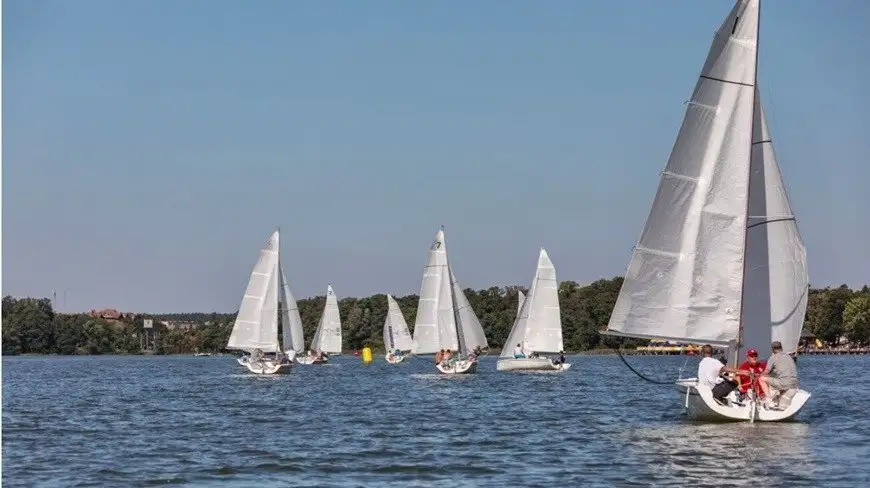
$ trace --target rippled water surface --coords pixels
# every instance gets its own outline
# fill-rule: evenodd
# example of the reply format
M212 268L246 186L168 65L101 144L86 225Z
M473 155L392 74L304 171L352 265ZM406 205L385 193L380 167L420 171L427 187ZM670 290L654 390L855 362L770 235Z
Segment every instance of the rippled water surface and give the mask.
M419 357L393 367L380 357L369 367L346 355L324 366L297 366L291 375L268 377L249 376L231 357L16 357L3 359L2 486L143 486L172 483L205 486L435 486L440 482L451 486L644 486L667 485L766 486L870 486L870 380L870 357L799 357L802 384L814 394L796 422L775 424L702 424L682 419L682 397L671 387L642 382L614 357L578 356L569 358L573 368L563 373L516 374L495 372L496 357L485 357L478 374L461 377L437 376L431 363ZM687 359L679 357L634 357L627 360L651 377L673 379ZM693 373L698 361L692 358L686 367Z

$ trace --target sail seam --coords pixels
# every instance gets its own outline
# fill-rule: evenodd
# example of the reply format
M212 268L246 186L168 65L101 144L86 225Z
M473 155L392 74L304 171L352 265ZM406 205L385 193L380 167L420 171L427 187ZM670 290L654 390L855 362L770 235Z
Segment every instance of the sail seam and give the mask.
M729 84L733 84L741 86L750 87L756 86L753 84L728 80L712 77L705 75L700 75L700 78L723 83Z

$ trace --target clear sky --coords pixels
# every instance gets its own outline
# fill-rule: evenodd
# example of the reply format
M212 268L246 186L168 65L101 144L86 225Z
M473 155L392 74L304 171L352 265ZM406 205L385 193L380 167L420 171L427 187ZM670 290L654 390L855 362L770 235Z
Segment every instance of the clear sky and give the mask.
M329 282L340 296L418 293L426 251L441 223L446 226L451 262L463 287L529 283L540 246L546 246L562 280L590 281L623 274L638 238L714 32L734 3L730 0L386 1L89 0L85 1L4 0L3 5L3 294L49 296L56 288L61 311L113 307L128 311L236 311L258 251L274 228L281 227L283 263L296 297L324 294ZM759 79L775 146L808 251L812 285L870 283L870 3L866 0L767 0L763 4Z

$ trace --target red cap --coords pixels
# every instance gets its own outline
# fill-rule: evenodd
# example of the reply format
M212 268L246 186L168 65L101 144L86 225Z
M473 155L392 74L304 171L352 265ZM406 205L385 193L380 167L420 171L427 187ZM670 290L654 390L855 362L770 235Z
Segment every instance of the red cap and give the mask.
M758 352L754 349L749 349L746 354L749 357L756 357L758 356Z

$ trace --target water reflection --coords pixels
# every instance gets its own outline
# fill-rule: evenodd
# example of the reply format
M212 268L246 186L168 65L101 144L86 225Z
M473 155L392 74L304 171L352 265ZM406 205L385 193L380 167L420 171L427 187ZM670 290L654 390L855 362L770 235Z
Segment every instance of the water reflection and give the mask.
M633 454L647 460L649 478L664 481L678 479L687 484L705 484L714 483L719 486L793 485L800 482L810 482L814 477L816 460L808 446L809 426L804 423L692 423L688 422L660 427L635 428L625 432L624 439Z

